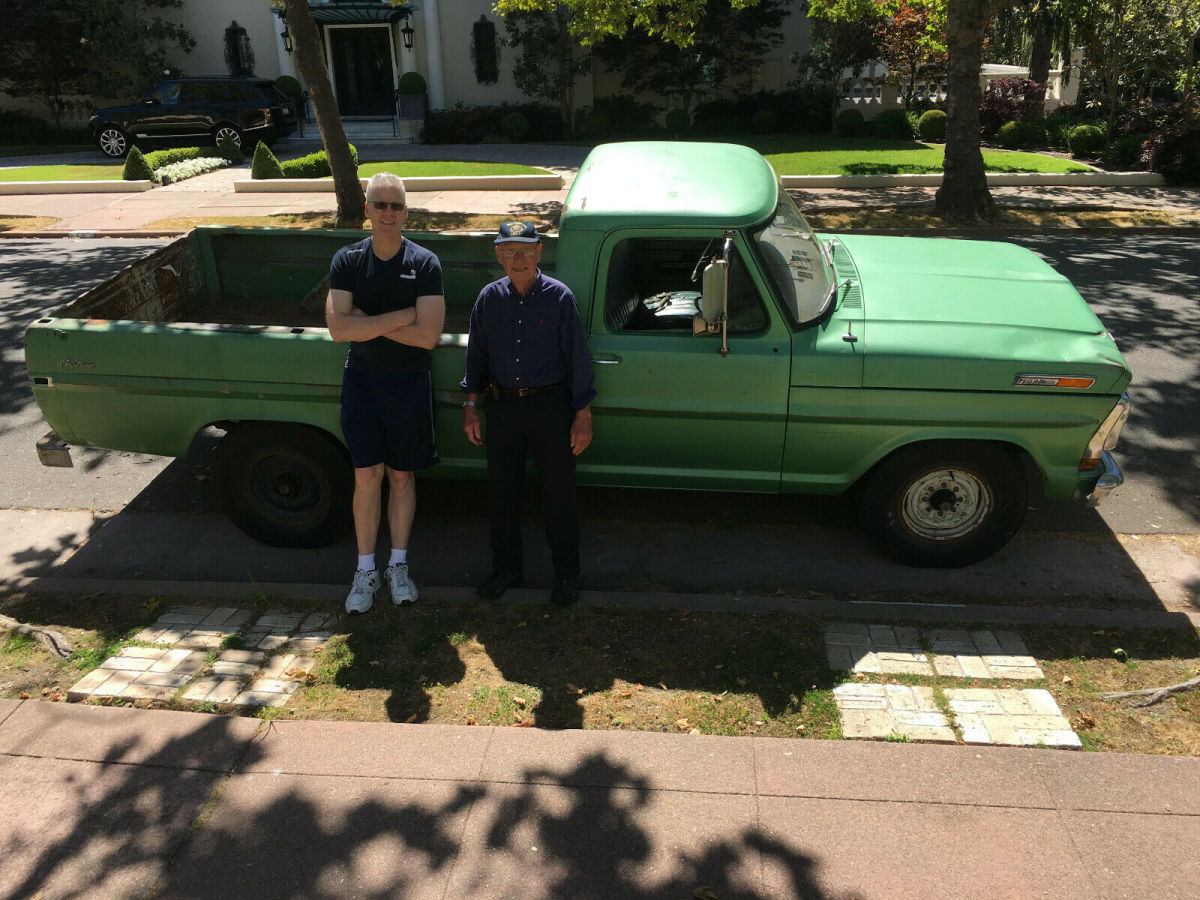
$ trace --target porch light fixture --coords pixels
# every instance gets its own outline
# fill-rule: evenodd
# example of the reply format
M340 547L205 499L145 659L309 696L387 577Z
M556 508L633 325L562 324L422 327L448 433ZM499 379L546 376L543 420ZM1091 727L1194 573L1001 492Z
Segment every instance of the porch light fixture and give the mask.
M404 27L401 30L403 45L407 50L412 50L414 46L415 32L406 18Z
M290 33L286 27L280 34L285 52L291 54L293 51L293 45Z

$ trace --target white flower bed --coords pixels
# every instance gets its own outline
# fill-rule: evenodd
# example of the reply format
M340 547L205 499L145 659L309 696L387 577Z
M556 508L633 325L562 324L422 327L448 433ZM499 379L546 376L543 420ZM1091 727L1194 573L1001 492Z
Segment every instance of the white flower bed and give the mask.
M155 182L166 185L222 168L230 165L226 159L217 157L187 160L162 166L153 173Z

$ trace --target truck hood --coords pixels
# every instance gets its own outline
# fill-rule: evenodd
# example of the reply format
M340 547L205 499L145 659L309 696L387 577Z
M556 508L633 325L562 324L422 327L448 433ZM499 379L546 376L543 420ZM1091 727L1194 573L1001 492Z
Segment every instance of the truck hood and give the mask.
M1070 282L1032 252L1013 244L996 242L847 235L838 237L856 267L864 303L864 387L928 388L949 383L962 390L1063 390L1059 388L1013 387L1016 375L1083 375L1097 379L1088 393L1117 393L1129 383L1130 371L1110 335Z

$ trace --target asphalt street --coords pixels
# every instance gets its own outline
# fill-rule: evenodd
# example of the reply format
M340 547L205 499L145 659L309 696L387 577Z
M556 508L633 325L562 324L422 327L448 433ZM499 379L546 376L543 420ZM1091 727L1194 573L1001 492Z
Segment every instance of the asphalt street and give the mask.
M1128 481L1098 512L1072 503L1038 502L1013 546L985 564L951 574L905 569L882 557L857 529L848 503L835 499L593 489L583 491L593 583L598 587L691 590L910 590L916 593L968 592L991 597L1008 596L1017 582L1030 593L1047 590L1082 596L1097 592L1096 576L1110 575L1125 593L1152 602L1144 580L1120 549L1114 534L1197 534L1200 518L1197 479L1197 327L1200 323L1200 253L1189 237L1058 235L1018 238L1069 277L1109 327L1134 370L1134 413L1117 450ZM92 526L119 512L60 572L81 577L340 582L353 551L349 540L319 552L277 551L245 539L224 519L202 442L192 459L173 461L134 454L76 450L74 469L45 469L38 464L33 444L46 430L24 375L22 333L29 321L105 279L162 240L0 241L0 337L4 363L0 428L0 510L82 510L101 514ZM428 583L460 586L486 574L486 553L480 551L486 529L482 498L476 486L428 481L421 488L421 513L413 546ZM540 549L543 538L532 522L528 545ZM545 561L531 564L531 581L547 574Z

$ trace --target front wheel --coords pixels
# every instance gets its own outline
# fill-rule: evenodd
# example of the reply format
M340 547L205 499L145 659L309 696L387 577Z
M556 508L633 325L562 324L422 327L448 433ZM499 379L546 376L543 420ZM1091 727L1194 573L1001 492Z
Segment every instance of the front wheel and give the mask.
M129 151L129 141L127 135L119 128L110 125L102 128L96 135L96 141L99 148L106 156L116 159L123 157Z
M242 136L238 129L231 125L221 125L215 129L213 137L215 145L219 147L221 141L224 139L231 141L237 148L242 149Z
M1028 490L1022 470L1013 454L990 445L961 442L947 442L902 448L878 466L859 488L858 504L861 521L897 559L909 565L925 567L960 567L985 559L1004 546L1020 526L1027 508Z
M252 423L234 428L220 443L222 479L231 520L250 537L274 547L320 547L336 541L350 528L353 476L350 461L337 443L322 432L301 424Z

